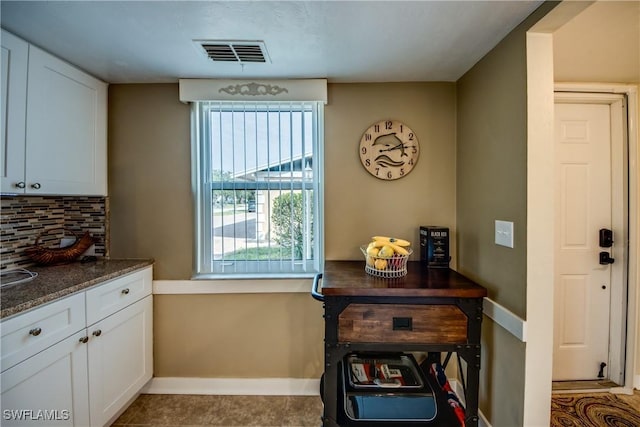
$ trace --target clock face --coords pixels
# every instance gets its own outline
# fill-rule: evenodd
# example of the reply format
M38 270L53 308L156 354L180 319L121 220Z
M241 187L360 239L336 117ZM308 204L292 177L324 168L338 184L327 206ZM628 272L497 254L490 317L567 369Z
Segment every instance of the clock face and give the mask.
M395 180L406 176L416 165L419 155L419 143L416 135L409 127L396 120L382 120L370 126L364 133L360 141L359 153L362 164L368 172L379 179L388 180Z

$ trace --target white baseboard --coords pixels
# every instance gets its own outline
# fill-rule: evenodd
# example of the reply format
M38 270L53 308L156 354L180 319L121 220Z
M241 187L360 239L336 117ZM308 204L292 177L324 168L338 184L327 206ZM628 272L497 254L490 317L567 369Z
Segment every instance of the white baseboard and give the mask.
M640 375L636 375L635 374L633 387L636 389L640 390Z
M492 426L488 420L486 418L483 413L479 410L478 412L479 418L478 427L492 427Z
M210 378L154 377L140 392L150 394L192 394L215 395L303 395L308 396L319 395L319 379L279 378L260 378L256 379L246 378Z

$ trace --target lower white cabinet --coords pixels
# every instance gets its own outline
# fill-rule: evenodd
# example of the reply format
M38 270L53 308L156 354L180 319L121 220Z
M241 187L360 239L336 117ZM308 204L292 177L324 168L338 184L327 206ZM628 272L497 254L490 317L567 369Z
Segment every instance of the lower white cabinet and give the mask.
M2 426L27 426L31 425L52 426L71 426L84 427L89 425L89 399L87 375L87 344L82 342L87 335L84 330L71 336L7 370L1 374L2 392Z
M1 426L104 426L111 422L150 379L153 373L152 338L152 300L151 289L152 271L150 267L58 301L5 320L1 323L3 364L0 379L2 412L0 422ZM85 302L87 307L103 305L109 307L102 318L96 319L87 313L88 320L48 347L42 348L32 344L33 334L37 330L36 339L51 330L62 331L57 313L69 306L68 313L85 312ZM17 360L17 355L22 355L23 359Z
M91 426L102 426L109 422L130 399L151 379L153 371L152 350L152 296L147 297L123 309L88 328L89 335L88 356L89 387Z

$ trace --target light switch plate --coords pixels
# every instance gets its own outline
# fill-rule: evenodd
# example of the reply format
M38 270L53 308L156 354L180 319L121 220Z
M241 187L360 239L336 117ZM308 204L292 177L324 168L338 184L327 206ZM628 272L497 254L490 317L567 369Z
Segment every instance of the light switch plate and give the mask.
M513 229L514 223L509 221L495 220L495 244L503 246L513 248L514 244Z

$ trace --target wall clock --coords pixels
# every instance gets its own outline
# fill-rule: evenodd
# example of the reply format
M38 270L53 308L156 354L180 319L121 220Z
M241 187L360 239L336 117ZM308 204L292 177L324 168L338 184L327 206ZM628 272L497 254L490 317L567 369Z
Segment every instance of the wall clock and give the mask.
M395 180L406 176L416 165L419 155L419 144L417 136L408 126L397 120L383 120L371 125L364 133L360 141L359 153L362 164L369 173L377 178L385 180Z

